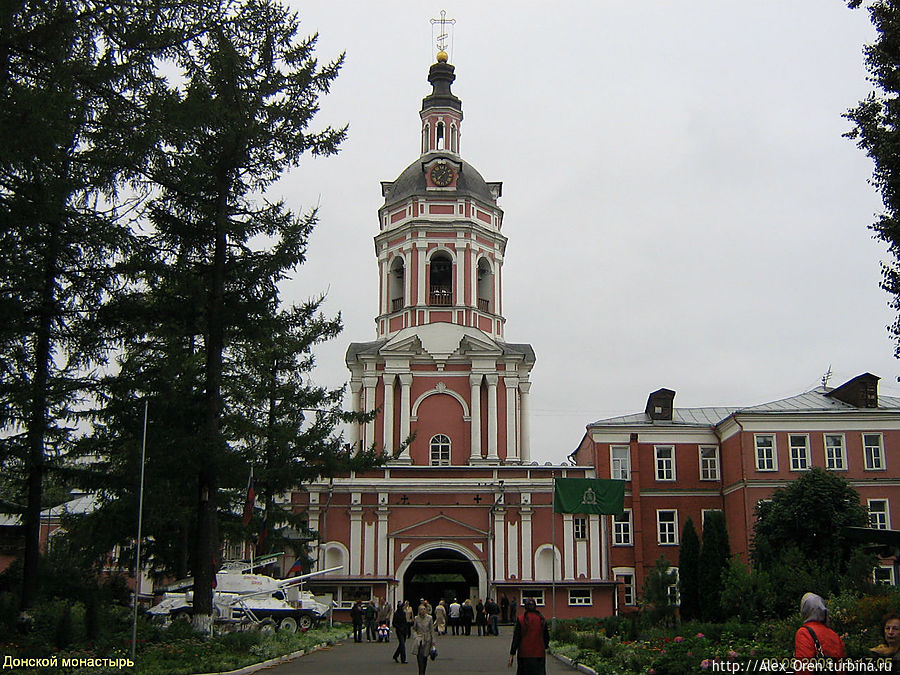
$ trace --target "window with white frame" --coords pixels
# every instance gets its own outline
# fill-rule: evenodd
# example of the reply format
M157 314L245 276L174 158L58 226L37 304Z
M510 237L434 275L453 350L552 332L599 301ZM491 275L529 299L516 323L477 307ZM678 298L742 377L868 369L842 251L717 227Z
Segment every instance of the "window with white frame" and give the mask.
M569 588L568 601L569 606L588 606L592 605L591 589L583 589Z
M633 545L632 538L632 509L625 509L624 513L613 515L613 545L618 546L629 546Z
M587 539L587 518L583 516L573 516L573 522L574 538L577 540L583 540Z
M530 599L535 601L536 606L545 606L544 595L544 589L523 589L521 592L521 604L524 605L525 600Z
M868 508L870 527L874 529L890 529L889 504L887 499L870 499L868 502Z
M894 567L876 566L873 572L873 580L876 585L895 585L896 581L894 575Z
M719 454L718 447L714 446L701 446L699 449L700 465L700 480L719 480Z
M630 480L630 446L611 446L610 450L611 462L611 478L619 480Z
M865 470L885 470L882 434L863 434L863 440L865 460Z
M672 583L667 586L667 596L670 604L675 605L680 605L679 578L679 572L677 567L669 567L668 572L672 575L671 577Z
M656 476L656 480L663 481L675 481L675 450L674 446L655 446Z
M755 435L755 444L756 469L760 471L773 471L777 470L775 438L773 435Z
M657 510L658 545L678 545L678 522L676 510Z
M449 437L443 434L437 434L430 440L430 461L432 466L450 466L451 442Z
M839 434L826 434L824 437L825 453L825 467L829 470L842 470L846 469L846 464L844 440L844 436Z
M809 470L810 466L809 437L804 434L790 434L789 438L791 471L804 471Z
M623 573L615 575L617 580L622 582L623 588L623 600L625 605L630 606L636 605L636 596L634 584L634 574L630 573Z

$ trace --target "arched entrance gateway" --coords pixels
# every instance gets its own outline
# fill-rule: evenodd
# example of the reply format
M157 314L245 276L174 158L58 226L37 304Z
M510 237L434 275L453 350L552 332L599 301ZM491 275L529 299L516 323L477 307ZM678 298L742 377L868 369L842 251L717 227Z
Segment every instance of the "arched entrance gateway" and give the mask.
M410 561L402 575L400 591L403 599L408 600L415 605L423 597L434 605L443 598L448 605L455 597L460 603L468 598L477 598L482 594L483 566L474 562L462 552L453 548L437 546L410 557Z

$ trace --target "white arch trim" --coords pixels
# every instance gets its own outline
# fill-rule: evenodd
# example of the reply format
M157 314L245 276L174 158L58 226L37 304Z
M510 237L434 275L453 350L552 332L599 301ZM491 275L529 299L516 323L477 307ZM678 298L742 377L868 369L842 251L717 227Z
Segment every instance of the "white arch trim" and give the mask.
M445 394L449 395L458 401L462 407L464 420L469 420L469 409L467 404L460 394L450 389L445 388L441 389L434 388L424 393L417 398L412 407L411 413L412 417L417 417L418 408L424 400L430 396L438 394Z
M457 256L455 251L443 245L440 245L428 251L425 257L426 262L430 263L432 258L439 253L446 253L454 264L457 262Z
M326 565L327 558L329 551L336 550L340 553L345 569L349 564L349 549L342 543L338 541L329 541L323 545L321 556L319 563L321 569L327 569L328 565ZM348 569L336 572L339 574L348 574Z
M449 540L436 540L422 544L408 552L398 567L396 573L396 578L399 583L400 598L404 598L405 590L403 586L403 577L410 566L422 554L435 549L446 549L458 552L464 556L475 568L478 578L479 589L478 593L479 597L487 597L487 572L482 562L468 548Z
M551 550L556 562L555 571L556 580L560 580L563 578L562 571L561 557L559 549L555 546L551 544L543 544L537 548L534 554L533 570L534 572L535 581L553 581L549 576L545 579L538 577L539 563L538 565L542 553L547 550Z

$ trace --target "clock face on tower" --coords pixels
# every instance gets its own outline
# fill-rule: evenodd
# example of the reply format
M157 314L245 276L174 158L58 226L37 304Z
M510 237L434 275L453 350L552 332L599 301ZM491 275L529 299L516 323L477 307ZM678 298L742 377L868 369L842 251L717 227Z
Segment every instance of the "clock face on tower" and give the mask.
M454 176L454 171L448 164L435 164L431 170L431 179L434 184L439 187L446 187L452 183Z

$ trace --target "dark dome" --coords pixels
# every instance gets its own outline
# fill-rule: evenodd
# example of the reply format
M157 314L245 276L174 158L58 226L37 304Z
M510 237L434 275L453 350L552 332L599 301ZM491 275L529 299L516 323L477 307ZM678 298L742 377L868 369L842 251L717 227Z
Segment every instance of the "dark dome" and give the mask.
M476 169L468 163L449 153L430 153L426 156L421 157L407 167L391 185L390 189L385 194L385 204L397 202L413 195L427 195L427 189L426 176L422 166L425 161L430 161L436 158L445 158L455 165L461 163L462 167L456 182L456 189L450 194L474 197L489 204L496 203L491 188Z

